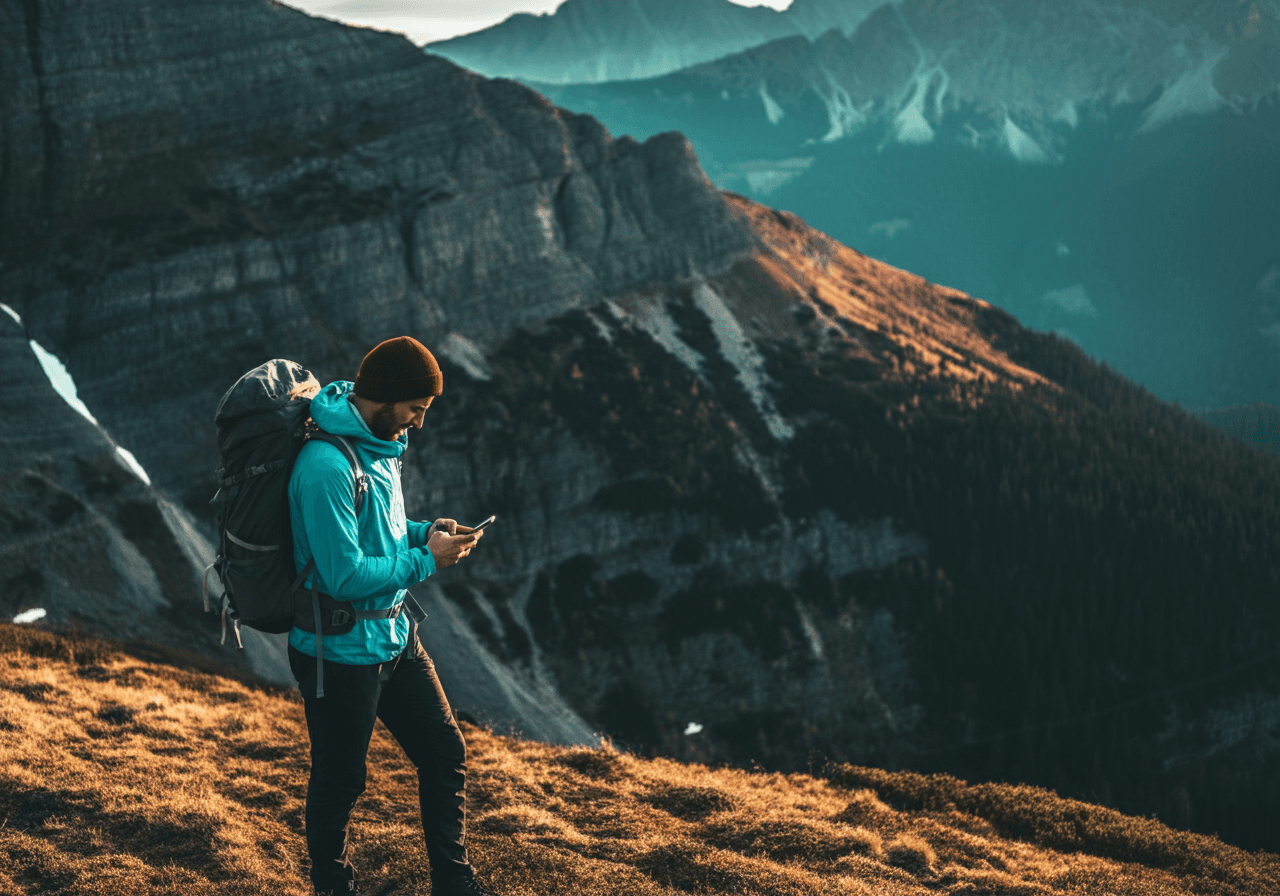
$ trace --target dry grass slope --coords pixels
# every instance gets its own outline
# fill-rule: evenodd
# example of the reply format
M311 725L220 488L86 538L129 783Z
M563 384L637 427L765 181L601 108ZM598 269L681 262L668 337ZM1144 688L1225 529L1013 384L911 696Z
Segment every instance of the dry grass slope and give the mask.
M957 780L843 767L824 779L692 766L598 750L556 748L469 728L472 855L502 894L560 894L792 896L947 894L1253 894L1280 893L1280 860L1028 788L965 785ZM0 625L0 895L307 894L301 826L308 760L300 702L285 692L160 662L103 642ZM416 819L415 777L386 732L380 728L371 749L369 790L358 806L354 849L368 894L426 894L430 890Z

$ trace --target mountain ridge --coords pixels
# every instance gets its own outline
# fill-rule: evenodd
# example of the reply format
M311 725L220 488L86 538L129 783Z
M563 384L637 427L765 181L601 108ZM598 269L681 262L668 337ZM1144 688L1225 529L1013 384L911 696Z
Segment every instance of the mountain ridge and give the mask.
M556 103L596 116L614 132L640 136L675 128L688 135L715 184L796 213L819 229L886 261L998 304L1035 329L1057 331L1165 398L1196 409L1275 399L1275 244L1280 218L1261 197L1280 188L1274 163L1280 126L1280 14L1274 4L1125 6L1069 3L1037 16L1003 2L963 4L907 2L879 8L851 34L791 37L651 80L588 85L542 85Z
M695 0L691 2L604 2L600 0L566 0L551 14L518 13L488 29L424 45L427 50L490 77L509 77L553 83L593 82L651 77L735 52L790 34L815 36L832 28L850 30L885 0L837 2L830 0L798 0L782 13L765 6L749 7L723 0Z

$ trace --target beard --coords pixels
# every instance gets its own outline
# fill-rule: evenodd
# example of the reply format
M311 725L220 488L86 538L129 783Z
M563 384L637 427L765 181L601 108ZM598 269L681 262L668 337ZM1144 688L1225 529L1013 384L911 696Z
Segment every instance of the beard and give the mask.
M395 413L395 404L387 403L380 406L373 414L369 424L371 432L378 438L387 441L395 441L399 430L405 428L397 421Z

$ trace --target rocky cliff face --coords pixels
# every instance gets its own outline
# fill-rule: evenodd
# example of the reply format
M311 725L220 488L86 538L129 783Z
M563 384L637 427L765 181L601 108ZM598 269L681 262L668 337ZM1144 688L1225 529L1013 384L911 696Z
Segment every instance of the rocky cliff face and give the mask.
M103 423L170 487L198 502L204 490L188 477L209 462L208 400L249 363L275 356L303 357L323 375L351 374L350 359L386 335L411 330L435 345L450 335L484 349L519 327L594 301L598 295L713 268L751 240L701 173L686 142L675 135L647 143L613 140L591 119L559 112L529 90L474 77L394 36L347 28L265 2L231 7L115 4L98 17L55 4L5 4L6 168L3 173L1 290L38 337L57 348Z
M294 357L326 380L349 376L376 341L408 331L439 351L447 385L405 459L407 509L414 518L500 516L479 553L427 583L428 645L460 710L557 740L603 730L631 747L694 758L801 767L813 756L948 768L1112 793L1121 805L1223 827L1185 807L1220 805L1223 753L1203 752L1200 765L1163 770L1163 717L1096 723L1065 758L1039 741L1007 741L1009 730L1030 732L1200 676L1255 653L1276 626L1264 599L1280 582L1271 553L1280 468L1260 454L1232 455L1216 435L987 304L864 257L785 215L711 188L683 138L619 139L512 82L487 82L389 35L343 28L261 0L182 6L123 0L104 10L9 0L0 4L4 75L0 290L38 338L65 359L88 406L176 503L204 515L216 463L212 411L236 376L271 356ZM1174 591L1201 638L1182 639L1159 599ZM27 403L5 413L22 428L39 425ZM1217 692L1177 709L1211 716Z
M212 559L186 513L138 478L105 431L72 409L53 388L34 352L25 328L8 314L0 313L0 452L5 470L0 482L0 613L6 620L15 617L103 632L120 639L158 642L204 658L221 655L218 631L200 620L192 598L199 595L201 570ZM281 653L259 639L249 655L227 654L224 664L275 679L288 672Z

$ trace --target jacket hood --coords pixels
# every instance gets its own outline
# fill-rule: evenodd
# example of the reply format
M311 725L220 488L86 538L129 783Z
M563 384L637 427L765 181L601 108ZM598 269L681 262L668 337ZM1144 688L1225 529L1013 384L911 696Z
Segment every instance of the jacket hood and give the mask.
M350 399L354 383L347 381L335 381L324 387L311 401L311 416L320 428L332 434L348 437L357 441L365 451L376 456L399 457L408 445L407 432L394 441L387 441L374 436Z

